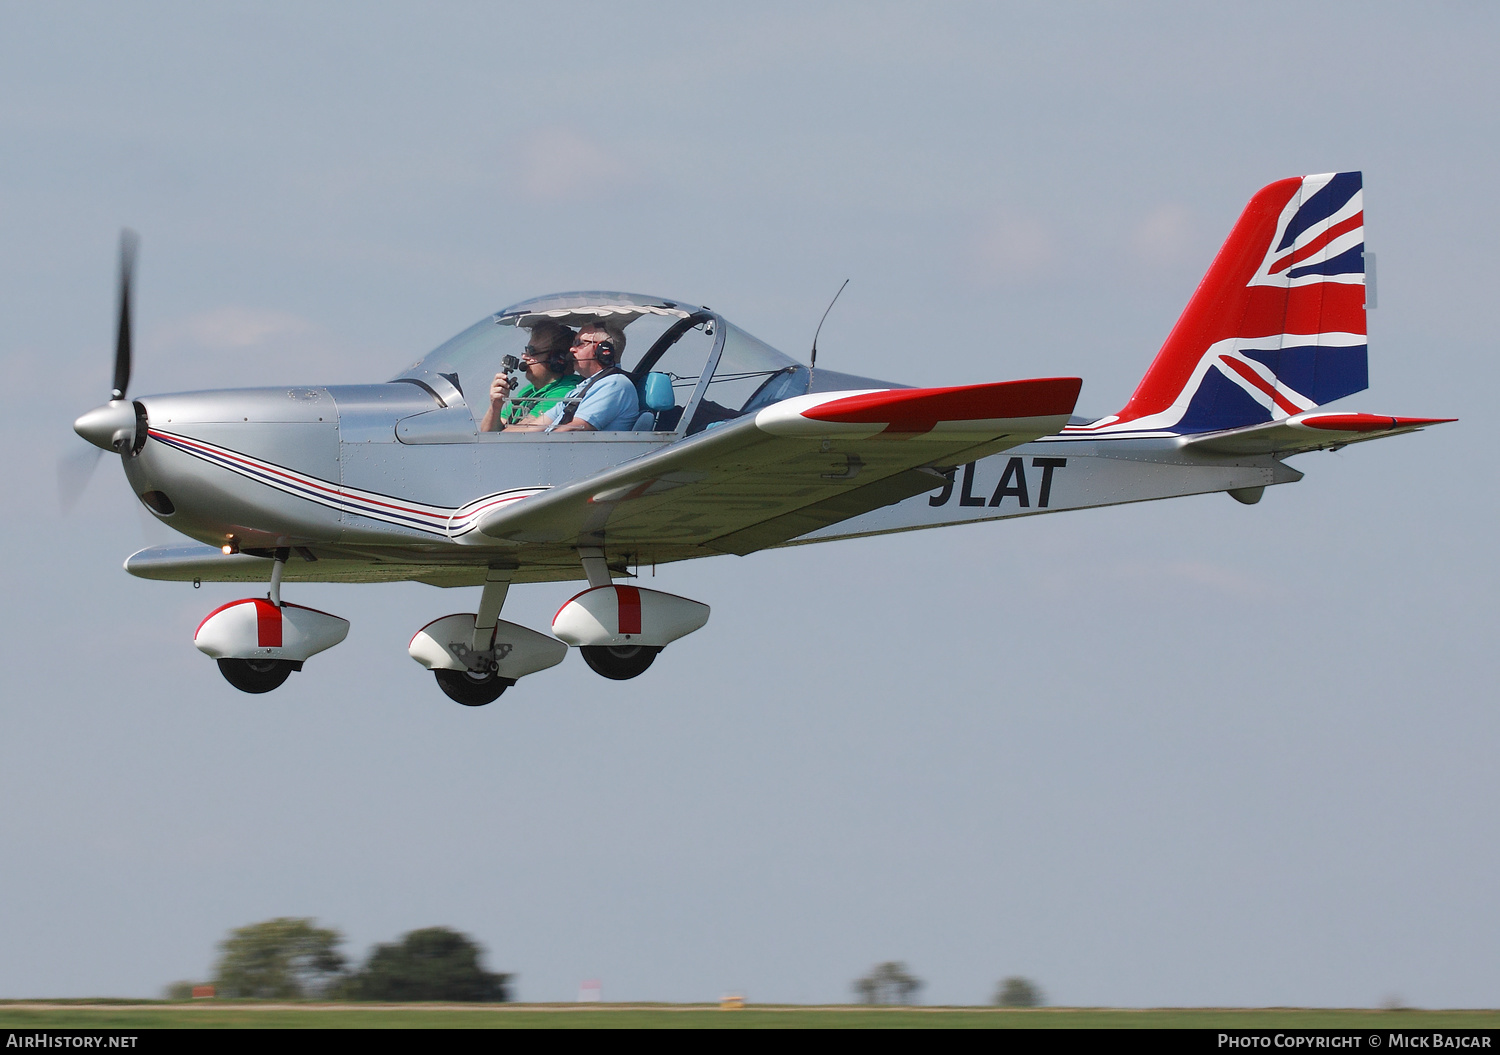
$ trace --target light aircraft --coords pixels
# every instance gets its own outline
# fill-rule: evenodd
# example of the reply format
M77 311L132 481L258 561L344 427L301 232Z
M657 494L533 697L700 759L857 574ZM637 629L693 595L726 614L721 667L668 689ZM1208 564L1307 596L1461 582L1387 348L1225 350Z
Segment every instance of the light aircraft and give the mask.
M1128 403L1098 421L1072 417L1081 379L1045 378L941 388L914 388L815 368L778 352L710 309L676 300L613 292L577 292L525 300L481 320L382 384L234 389L130 398L132 240L122 244L119 328L112 399L75 422L78 435L119 456L131 487L154 516L196 542L141 550L124 562L130 574L156 580L269 583L269 593L220 606L200 624L194 640L237 689L270 692L313 655L344 640L347 620L282 600L284 583L418 581L440 587L481 586L477 611L441 617L416 631L408 650L451 698L470 707L490 703L521 677L561 662L572 645L605 678L638 677L670 642L705 625L707 605L630 583L635 569L699 557L1217 491L1251 505L1268 486L1302 479L1287 457L1416 430L1446 420L1316 410L1367 387L1366 281L1360 172L1285 178L1255 194ZM544 319L575 328L600 322L628 338L619 366L635 385L640 408L631 430L481 432L492 377ZM548 634L498 618L511 583L582 580L588 587L562 603Z

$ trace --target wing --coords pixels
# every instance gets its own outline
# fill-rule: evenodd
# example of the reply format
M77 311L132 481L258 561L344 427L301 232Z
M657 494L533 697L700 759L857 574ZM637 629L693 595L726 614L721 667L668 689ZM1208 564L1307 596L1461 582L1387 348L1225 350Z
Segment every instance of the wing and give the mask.
M479 585L485 581L486 563L483 559L444 563L424 554L425 560L417 561L410 552L377 552L323 544L294 547L285 569L284 582L360 583L417 581L436 586L458 586ZM267 583L271 568L271 551L226 555L217 547L190 542L149 547L132 554L124 563L125 570L135 576L151 580ZM553 574L533 572L528 578L535 580L576 578L576 570L570 567Z
M1432 425L1450 422L1457 419L1435 419L1385 416L1361 413L1310 412L1275 421L1227 431L1188 437L1183 444L1186 449L1212 455L1282 454L1288 455L1322 449L1327 449L1413 431Z
M606 546L615 571L623 575L626 563L664 562L720 553L747 554L944 485L943 470L1061 430L1073 409L1082 381L1065 377L960 387L821 394L787 400L600 474L495 508L456 547L418 552L402 545L360 546L315 541L293 547L284 581L355 582L419 581L436 586L480 585L491 566L510 566L516 582L561 581L579 577L577 546ZM149 548L133 554L124 565L133 576L160 580L264 583L269 577L271 551L257 550L227 555L211 545L189 543Z
M599 546L649 553L722 552L746 554L943 485L940 471L1059 431L1071 414L1082 384L1079 378L1048 378L949 388L886 390L808 395L790 399L603 473L499 508L483 517L469 538L556 547Z

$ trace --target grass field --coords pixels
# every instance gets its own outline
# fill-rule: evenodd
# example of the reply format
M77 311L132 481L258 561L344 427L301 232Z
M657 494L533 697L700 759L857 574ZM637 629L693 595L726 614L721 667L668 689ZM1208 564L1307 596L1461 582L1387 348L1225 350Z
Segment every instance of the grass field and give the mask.
M856 1006L750 1005L740 1010L721 1010L713 1005L646 1004L372 1005L324 1004L282 1004L227 1001L184 1003L112 1001L0 1001L0 1029L299 1028L1106 1028L1180 1028L1225 1029L1347 1028L1378 1032L1437 1028L1500 1029L1500 1011L1482 1010L1243 1009L1231 1008L1143 1009L1071 1008L1007 1009L976 1007L875 1008Z

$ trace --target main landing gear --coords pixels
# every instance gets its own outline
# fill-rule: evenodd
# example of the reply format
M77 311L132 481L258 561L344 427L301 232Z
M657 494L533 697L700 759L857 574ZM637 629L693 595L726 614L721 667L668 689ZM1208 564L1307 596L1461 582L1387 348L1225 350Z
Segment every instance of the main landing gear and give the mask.
M492 567L487 574L478 613L450 615L427 624L412 637L408 650L413 659L432 671L440 689L451 699L465 706L476 707L492 703L522 676L560 663L566 655L568 646L551 637L498 618L510 585L512 570Z
M615 646L611 645L589 646L580 646L580 651L588 666L603 677L613 680L627 680L637 677L648 669L661 651L661 647L639 645L635 646Z
M448 697L465 706L476 707L493 702L522 676L560 663L571 645L577 647L590 668L607 679L621 681L636 678L648 669L667 644L705 625L710 608L698 602L653 590L613 583L602 549L580 547L579 556L590 587L567 601L553 618L552 637L498 618L514 571L503 567L489 569L477 614L455 614L433 621L414 634L408 650L411 657L432 671L439 686Z
M465 706L476 707L490 704L515 682L515 678L502 677L499 673L499 661L508 657L511 648L504 645L497 650L495 639L498 635L498 615L508 591L510 580L509 571L492 569L488 574L479 608L474 620L472 637L468 648L457 642L451 643L449 651L466 664L465 669L432 668L438 687L451 699Z
M661 592L613 582L602 549L578 550L590 586L566 602L554 617L551 636L499 618L514 571L503 567L488 570L478 613L448 615L421 628L410 641L408 654L432 672L443 694L465 707L480 707L495 701L521 677L562 662L570 645L578 648L589 667L604 678L621 682L643 675L666 645L706 624L709 606ZM195 634L195 646L217 661L222 676L236 689L254 695L276 690L313 655L343 641L350 625L343 618L281 601L280 590L290 547L276 549L268 594L263 598L244 598L222 606L205 618Z
M499 698L505 690L515 683L513 679L502 678L493 670L478 672L470 670L460 671L435 668L434 673L438 685L449 698L465 706L473 707L484 706Z
M708 606L685 598L634 586L613 584L602 549L579 549L579 553L590 588L569 600L558 612L552 624L554 635L579 649L590 669L610 680L629 680L645 672L667 644L704 626L709 614Z
M245 659L219 658L217 663L222 675L233 687L247 693L258 694L269 692L281 686L293 671L300 670L302 663L285 660L269 659Z

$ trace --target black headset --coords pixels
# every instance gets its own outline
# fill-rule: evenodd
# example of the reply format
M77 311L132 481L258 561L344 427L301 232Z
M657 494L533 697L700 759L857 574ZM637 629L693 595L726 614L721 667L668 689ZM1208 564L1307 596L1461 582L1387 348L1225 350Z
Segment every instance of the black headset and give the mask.
M555 338L561 342L560 346L556 344L549 350L534 358L543 363L552 374L564 376L574 373L574 364L570 350L571 345L576 336L574 331L566 327L562 327L560 337ZM532 340L536 340L533 332Z
M616 348L614 344L611 340L606 339L597 343L595 346L597 356L603 365L607 367L616 365L615 360L616 354Z

